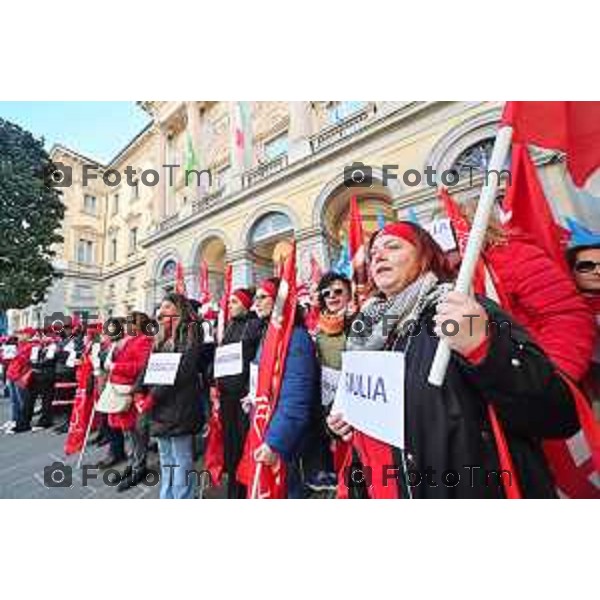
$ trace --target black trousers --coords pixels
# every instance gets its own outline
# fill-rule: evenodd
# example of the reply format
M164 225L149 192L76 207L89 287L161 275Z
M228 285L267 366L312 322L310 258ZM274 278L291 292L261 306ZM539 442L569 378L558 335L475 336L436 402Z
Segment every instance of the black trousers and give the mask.
M228 475L227 492L227 497L231 499L246 498L247 492L246 487L236 480L236 472L243 452L245 440L249 427L249 421L248 417L241 407L240 399L221 393L220 400L220 415L223 431L224 457L224 464L225 470Z

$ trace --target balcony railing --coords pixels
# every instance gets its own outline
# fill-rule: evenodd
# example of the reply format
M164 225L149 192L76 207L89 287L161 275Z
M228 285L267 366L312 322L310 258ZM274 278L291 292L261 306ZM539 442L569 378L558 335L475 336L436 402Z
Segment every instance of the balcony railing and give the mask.
M200 198L194 199L192 203L192 213L195 214L203 212L209 209L220 201L225 195L226 190L225 186L222 186L215 191Z
M242 177L242 184L244 188L250 187L257 182L267 178L276 173L286 168L288 164L288 154L282 154L267 162L259 165L251 170L245 172Z
M362 109L349 116L341 122L325 128L309 138L311 149L313 154L324 148L332 145L350 136L363 128L366 123L374 113L373 106L367 106Z
M158 223L157 230L161 232L169 229L175 225L179 218L179 216L177 213L164 218Z

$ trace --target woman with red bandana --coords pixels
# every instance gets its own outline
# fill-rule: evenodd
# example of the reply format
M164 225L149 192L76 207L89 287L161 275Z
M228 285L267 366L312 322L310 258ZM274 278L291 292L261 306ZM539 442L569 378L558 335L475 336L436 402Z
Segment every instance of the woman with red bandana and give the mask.
M236 471L243 452L244 444L249 425L248 415L242 408L241 400L248 395L250 364L254 358L262 335L262 323L252 311L253 295L248 289L239 288L232 293L228 300L230 320L227 324L221 344L221 349L228 345L241 344L242 356L240 372L216 378L216 384L219 394L219 414L223 428L224 458L225 471L228 475L227 492L228 499L246 498L246 488L236 481Z
M449 498L556 497L553 481L540 446L541 438L567 438L577 432L579 426L571 394L550 361L521 328L516 325L492 302L453 291L447 283L450 276L441 250L428 233L413 223L402 222L387 225L371 238L369 271L376 291L362 308L362 318L370 322L371 328L353 327L346 350L403 352L405 361L405 423L404 428L405 448L399 449L352 428L339 413L329 415L328 424L334 432L353 445L355 462L371 469L372 481L361 487L360 475L352 478L351 494L378 498ZM451 358L443 386L437 388L428 384L428 374L440 338L445 339L451 350ZM488 319L503 324L488 330ZM443 327L452 319L459 327ZM509 471L510 475L498 476L501 468Z

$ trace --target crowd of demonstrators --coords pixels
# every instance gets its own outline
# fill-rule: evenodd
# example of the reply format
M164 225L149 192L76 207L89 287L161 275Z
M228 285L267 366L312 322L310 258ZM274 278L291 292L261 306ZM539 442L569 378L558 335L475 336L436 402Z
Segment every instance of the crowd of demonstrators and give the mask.
M566 255L572 278L527 237L491 221L483 256L490 275L485 295L464 295L452 290L455 273L439 246L424 229L410 222L389 223L373 234L368 245L369 295L360 308L354 306L352 282L338 272L325 273L314 289L307 328L306 311L298 305L283 369L279 395L262 441L250 459L268 470L285 465L288 498L301 498L336 488L339 497L441 498L556 497L556 484L542 447L547 440L566 440L579 431L580 425L569 381L583 382L590 398L600 400L600 243L573 246ZM253 289L237 288L226 297L228 318L222 334L215 337L216 306L198 303L178 293L167 294L161 303L156 322L140 311L126 319L110 319L119 326L112 333L96 325L68 324L58 336L49 331L26 329L3 339L0 360L11 403L11 419L4 429L15 434L31 430L34 407L40 401L40 416L32 430L52 427L57 420L56 401L65 400L83 387L99 408L91 421L98 443L107 443L107 454L97 465L105 469L128 459L118 489L124 491L145 481L151 438L158 442L161 477L160 498L195 498L198 483L193 472L201 449L210 395L217 403L223 438L223 468L227 476L226 493L231 500L249 497L251 484L242 465L256 402L254 385L270 325L281 326L277 304L280 278L268 278ZM405 429L402 450L353 427L332 407L343 365L343 354L347 352L368 352L366 361L386 351L404 361L405 423L388 423ZM152 355L172 353L177 365L172 384L146 382ZM427 384L429 371L440 338L452 349L447 375L441 388ZM458 481L414 484L410 473L442 473L450 471L462 473ZM119 410L100 411L109 391L122 399ZM353 475L368 469L373 480L357 484ZM448 333L441 324L449 319L458 323L458 332ZM511 471L510 478L489 479L489 472ZM66 424L58 419L58 432L68 427L68 412ZM489 320L505 324L488 329ZM467 465L480 467L465 474Z

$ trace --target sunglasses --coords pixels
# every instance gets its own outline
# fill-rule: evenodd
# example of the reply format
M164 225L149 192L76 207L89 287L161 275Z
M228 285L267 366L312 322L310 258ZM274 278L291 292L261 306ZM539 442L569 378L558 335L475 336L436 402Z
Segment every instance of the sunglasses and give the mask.
M327 289L326 289L321 292L321 296L325 299L331 298L334 297L341 297L344 293L345 290L342 288L329 288Z
M584 260L576 263L574 268L576 272L581 273L591 273L600 266L600 262L589 260Z

